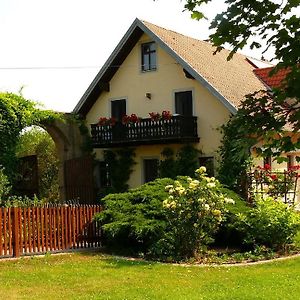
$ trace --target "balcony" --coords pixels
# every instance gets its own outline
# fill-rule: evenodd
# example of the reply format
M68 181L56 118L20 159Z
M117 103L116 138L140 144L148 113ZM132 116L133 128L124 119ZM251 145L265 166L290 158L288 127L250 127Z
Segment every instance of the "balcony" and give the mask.
M150 118L141 119L139 122L135 123L122 124L120 121L113 125L107 125L101 126L97 124L91 124L91 133L94 148L104 148L143 145L165 144L176 143L192 143L199 142L199 138L197 132L197 117L177 116L173 116L169 119L161 119L157 121L154 121Z

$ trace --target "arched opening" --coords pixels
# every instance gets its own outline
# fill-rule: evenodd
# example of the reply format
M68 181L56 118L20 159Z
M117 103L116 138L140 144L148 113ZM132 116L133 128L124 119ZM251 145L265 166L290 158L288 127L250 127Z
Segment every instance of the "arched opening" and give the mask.
M14 189L16 193L23 196L27 196L31 198L35 195L46 202L55 203L59 202L60 198L60 191L59 172L60 162L58 156L57 147L55 142L46 130L39 126L32 126L26 128L21 131L16 149L16 154L18 158L18 168L17 177Z

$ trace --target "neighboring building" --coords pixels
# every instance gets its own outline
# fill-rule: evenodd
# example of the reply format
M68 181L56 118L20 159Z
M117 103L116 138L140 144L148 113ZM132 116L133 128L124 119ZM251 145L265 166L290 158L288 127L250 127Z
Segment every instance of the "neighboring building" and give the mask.
M270 74L274 67L267 67L261 68L254 69L254 72L257 76L265 85L267 89L271 90L275 88L279 88L282 87L284 81L289 71L288 69L282 69L271 75ZM298 165L296 160L296 156L300 156L300 149L294 151L283 154L289 159L282 163L278 163L270 157L262 159L260 158L255 162L262 167L265 163L271 166L272 170L277 170L282 171ZM299 136L300 135L299 131L298 133L293 132L287 125L287 134L291 134Z
M234 114L245 95L266 88L265 84L256 75L253 71L264 65L262 61L257 61L240 54L235 54L231 60L227 61L229 51L224 50L214 56L215 49L210 43L197 40L143 21L136 19L133 23L87 90L73 111L82 115L91 129L93 144L97 159L103 160L103 149L131 146L136 149L136 164L129 182L130 187L135 187L155 177L157 164L163 150L167 146L176 150L186 143L190 143L202 153L199 157L199 164L208 164L215 169L218 148L222 138L219 127L228 121L230 115ZM120 122L123 116L134 114L142 118L141 122L131 125L124 125L118 122L114 125L105 127L96 125L101 117L113 117ZM149 118L150 112L170 111L173 116L170 120L162 120L153 123Z

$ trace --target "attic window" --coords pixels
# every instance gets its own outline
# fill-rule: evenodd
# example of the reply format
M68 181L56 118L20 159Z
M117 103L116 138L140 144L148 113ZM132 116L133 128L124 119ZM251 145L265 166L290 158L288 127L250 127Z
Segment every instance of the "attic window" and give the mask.
M147 71L156 70L156 47L155 42L148 42L150 43L145 43L141 45L142 63L142 71Z

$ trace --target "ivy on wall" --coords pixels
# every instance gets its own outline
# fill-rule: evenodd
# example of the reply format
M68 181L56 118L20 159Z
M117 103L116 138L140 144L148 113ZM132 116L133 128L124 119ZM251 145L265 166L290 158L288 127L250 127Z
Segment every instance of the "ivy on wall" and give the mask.
M170 148L165 148L161 153L164 158L161 161L159 165L159 173L161 178L175 178L180 175L194 177L195 171L199 166L199 162L198 157L201 152L193 147L192 145L185 145L177 151L176 155L174 150Z
M115 193L116 192L122 192L127 191L129 187L128 182L131 173L132 173L135 162L134 158L135 156L135 152L133 148L123 148L115 150L108 150L104 151L104 160L108 167L108 172L111 182L111 186L107 192Z

